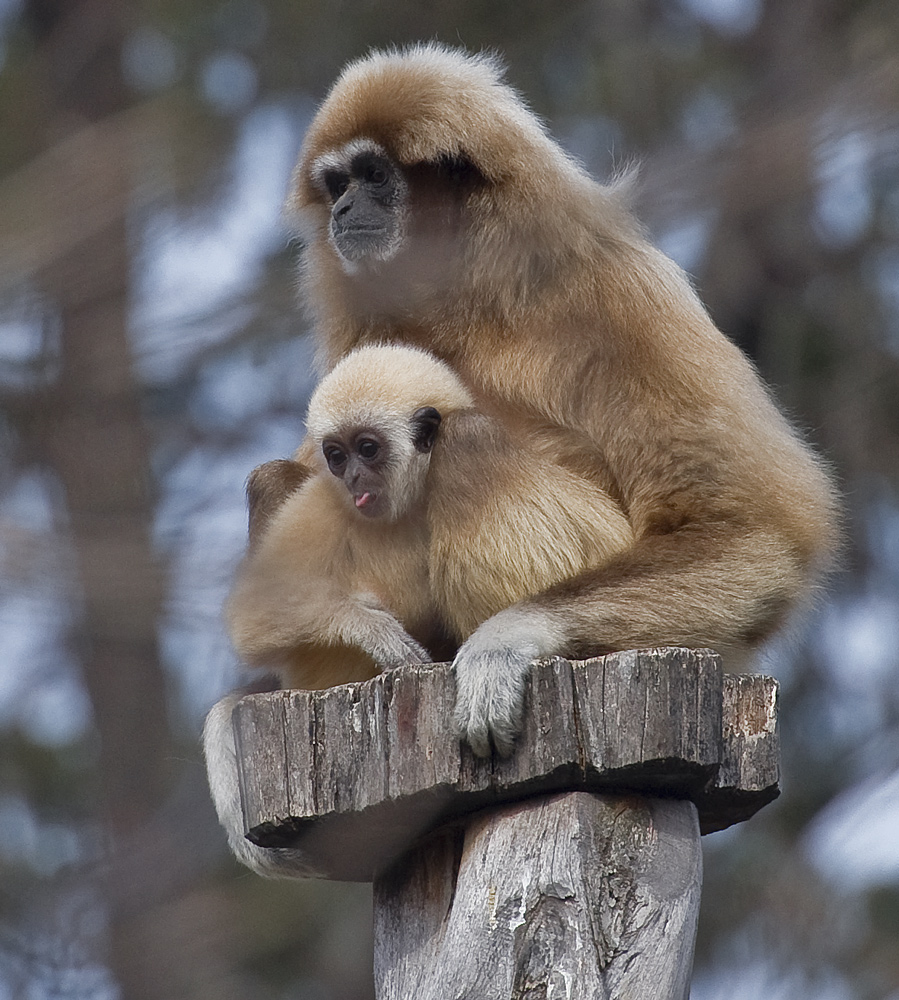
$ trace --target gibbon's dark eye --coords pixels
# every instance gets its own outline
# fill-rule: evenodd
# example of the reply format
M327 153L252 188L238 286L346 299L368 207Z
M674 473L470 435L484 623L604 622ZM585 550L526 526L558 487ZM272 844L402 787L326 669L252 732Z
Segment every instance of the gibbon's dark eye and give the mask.
M336 172L330 171L325 174L324 181L329 195L333 201L337 201L346 191L349 185L349 179L347 175Z
M378 454L380 450L380 444L376 441L372 439L361 439L357 446L357 451L360 457L367 460L374 459Z
M368 183L376 186L380 186L387 182L388 176L386 169L376 163L372 163L366 166L364 173L364 180Z
M325 444L323 447L323 453L330 471L337 476L341 475L347 461L347 454L340 448L333 445Z

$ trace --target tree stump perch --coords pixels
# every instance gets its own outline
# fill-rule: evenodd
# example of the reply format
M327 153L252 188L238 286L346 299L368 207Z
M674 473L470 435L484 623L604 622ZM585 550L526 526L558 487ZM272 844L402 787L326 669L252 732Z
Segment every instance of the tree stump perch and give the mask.
M423 845L375 882L375 976L378 1000L506 1000L631 998L645 1000L688 997L701 884L701 854L695 806L691 802L575 792L539 797L479 814L463 830L448 831Z
M282 691L242 698L233 715L247 837L261 847L294 849L298 874L375 882L376 989L379 1000L484 1000L574 998L685 998L688 994L701 881L700 835L747 819L780 793L775 681L760 675L724 675L718 655L708 651L668 648L618 653L585 661L549 660L536 665L529 680L524 728L512 758L479 760L452 735L449 723L455 696L453 673L447 664L387 672L370 681L313 692Z

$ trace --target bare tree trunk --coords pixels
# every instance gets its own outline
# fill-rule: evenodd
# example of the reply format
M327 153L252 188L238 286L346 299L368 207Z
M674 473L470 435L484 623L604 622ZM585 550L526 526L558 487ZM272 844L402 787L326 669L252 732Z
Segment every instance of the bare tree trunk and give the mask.
M435 835L375 883L375 975L377 1000L442 1000L449 997L471 1000L559 1000L563 998L685 1000L689 990L700 897L702 865L696 809L691 802L575 793L535 799L480 814L466 828Z
M39 444L64 489L68 524L75 554L80 611L74 637L99 736L100 808L109 849L106 884L110 932L110 965L126 1000L162 1000L164 978L153 973L171 964L173 955L154 953L151 941L136 939L140 916L154 900L154 881L142 867L150 864L149 852L134 849L147 841L146 827L165 797L168 736L164 674L160 663L157 632L162 602L162 573L151 544L152 499L148 437L142 419L127 330L130 268L127 221L131 182L128 142L117 149L105 148L60 162L58 188L67 218L58 220L61 228L77 230L83 218L85 236L74 248L59 252L38 276L47 304L48 319L58 334L58 376L46 395L37 431ZM26 9L36 36L45 98L45 141L49 147L126 109L127 95L120 68L126 9L116 0L89 0L51 5L31 0ZM97 227L91 210L102 204L106 223Z

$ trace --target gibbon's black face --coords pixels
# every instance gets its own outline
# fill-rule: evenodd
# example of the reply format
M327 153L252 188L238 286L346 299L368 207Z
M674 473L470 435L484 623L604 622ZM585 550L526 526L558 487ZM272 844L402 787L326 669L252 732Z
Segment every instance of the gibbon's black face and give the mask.
M401 167L381 146L366 138L356 138L339 149L320 156L310 168L310 178L330 212L327 236L348 274L380 273L379 264L404 259L402 266L392 274L391 282L399 286L401 298L407 305L410 287L452 286L464 228L466 198L485 181L471 163L463 158L446 157L434 162ZM366 288L366 295L385 296L385 289Z
M392 447L389 436L376 428L360 428L346 435L328 437L322 441L322 451L331 473L343 482L352 497L355 508L366 518L376 518L402 511L420 483L416 481L423 471L410 468L409 462L403 460L399 449ZM432 407L423 407L416 411L410 422L411 442L416 453L427 454L433 449L441 419L439 412ZM402 496L391 497L391 490L404 492Z
M405 234L405 220L408 197L408 186L402 172L376 144L359 140L344 148L340 153L325 157L317 164L316 180L331 205L329 232L330 241L340 256L350 264L366 259L382 261L392 258L404 242Z

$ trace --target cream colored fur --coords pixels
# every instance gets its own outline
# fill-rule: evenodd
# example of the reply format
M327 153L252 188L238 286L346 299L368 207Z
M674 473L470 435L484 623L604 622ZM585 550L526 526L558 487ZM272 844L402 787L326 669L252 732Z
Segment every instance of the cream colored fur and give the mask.
M598 568L633 543L633 533L617 505L597 486L515 442L499 423L473 411L470 394L447 365L421 350L393 345L363 348L349 354L322 382L310 401L306 428L315 447L314 475L284 501L241 566L228 606L229 629L236 649L247 663L277 670L286 686L312 688L369 677L381 666L402 665L406 649L412 657L429 635L447 635L458 644L493 614L579 572ZM370 521L354 510L343 483L330 474L320 454L323 440L359 428L373 429L389 440L392 454L389 487L396 499L396 517ZM421 455L412 445L412 415L425 405L436 408L444 419L432 453Z
M247 663L276 670L287 687L316 688L369 677L383 667L424 661L428 655L409 634L427 635L436 617L428 581L428 540L426 512L420 501L429 458L413 448L411 417L420 406L458 409L470 406L470 397L448 367L421 351L395 346L372 347L350 355L321 383L310 401L307 418L314 474L284 501L242 563L228 605L229 630L236 650ZM320 448L325 437L359 427L376 428L390 441L394 458L388 481L395 517L368 520L355 510L345 486L329 472Z
M400 52L376 53L347 67L309 127L288 208L306 239L302 289L315 319L321 362L327 369L360 344L402 343L427 349L454 367L479 409L532 451L603 491L626 520L633 539L612 559L516 602L474 629L456 657L458 733L480 753L510 750L519 724L527 668L534 656L565 655L670 643L718 648L737 666L813 594L838 545L835 494L826 468L782 416L750 363L714 325L682 271L647 241L615 188L597 184L557 146L503 78L497 61L428 44ZM404 170L409 184L405 245L387 261L364 262L349 273L328 239L330 208L313 180L317 162L363 139L384 149ZM515 535L483 529L481 563L485 568L515 553ZM478 180L453 193L434 168L447 159L474 165ZM518 488L520 520L528 522L528 487ZM498 484L481 485L486 507ZM451 573L447 588L457 593L464 584ZM307 445L296 458L308 462ZM452 551L452 526L444 543Z

